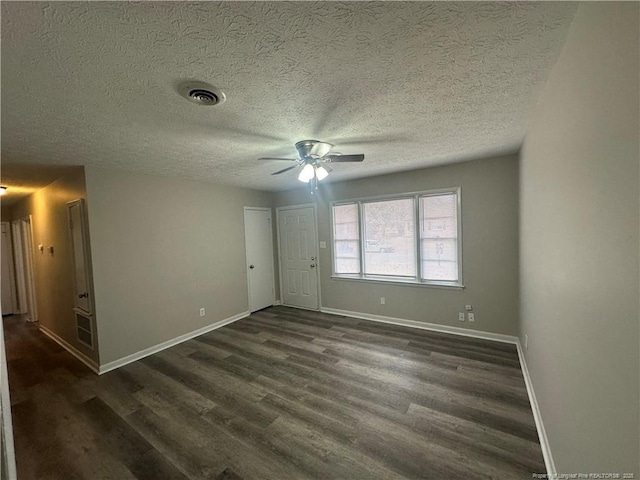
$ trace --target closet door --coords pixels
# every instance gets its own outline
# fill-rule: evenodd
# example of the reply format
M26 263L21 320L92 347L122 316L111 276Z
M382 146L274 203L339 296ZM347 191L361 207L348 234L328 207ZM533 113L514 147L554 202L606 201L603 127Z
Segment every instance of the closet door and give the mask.
M69 223L71 236L74 266L74 303L75 309L81 313L92 314L92 300L90 296L90 279L87 243L86 239L87 235L84 216L84 203L82 198L68 203L69 215Z

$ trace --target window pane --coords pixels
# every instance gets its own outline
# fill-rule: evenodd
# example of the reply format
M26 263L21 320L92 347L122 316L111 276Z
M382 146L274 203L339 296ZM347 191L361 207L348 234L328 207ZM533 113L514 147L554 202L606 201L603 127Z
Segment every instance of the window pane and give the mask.
M366 275L374 275L416 277L416 263L414 225L414 198L387 201L369 202L363 204L365 255L364 267Z
M338 274L360 274L360 256L359 237L358 214L358 206L355 204L338 205L333 207L333 228L334 250L334 271Z
M444 194L421 197L421 238L422 280L458 281L458 243L457 220L457 194Z

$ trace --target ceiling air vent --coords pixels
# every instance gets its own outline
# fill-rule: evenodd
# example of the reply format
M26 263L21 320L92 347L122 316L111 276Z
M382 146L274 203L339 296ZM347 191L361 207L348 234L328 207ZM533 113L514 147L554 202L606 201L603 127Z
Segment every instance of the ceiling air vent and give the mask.
M180 88L180 94L191 102L203 106L213 106L222 104L226 99L225 94L218 88L202 82L190 82L183 84Z

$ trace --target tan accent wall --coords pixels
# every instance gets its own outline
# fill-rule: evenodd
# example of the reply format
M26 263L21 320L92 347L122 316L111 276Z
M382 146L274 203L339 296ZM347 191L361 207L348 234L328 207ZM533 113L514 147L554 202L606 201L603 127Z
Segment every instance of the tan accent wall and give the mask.
M639 415L639 316L639 81L639 27L640 9L638 3L588 2L580 4L562 53L545 86L521 152L521 339L528 338L527 362L558 473L633 473L640 478Z
M247 311L248 299L244 236L243 206L271 207L273 197L269 193L186 180L137 174L91 167L86 167L96 309L99 316L98 329L101 348L101 364L106 364ZM205 308L206 316L199 317L200 307Z
M322 185L316 195L310 196L306 187L276 194L276 207L315 202L318 208L319 240L327 243L327 248L320 251L321 303L323 307L425 322L516 336L518 321L518 160L516 154L406 172ZM332 279L330 202L363 197L438 189L461 186L462 210L463 276L465 286L464 290L406 285L393 285L336 279ZM472 304L476 320L474 324L458 322L458 312L463 312L466 304ZM386 301L385 306L379 303L383 295Z

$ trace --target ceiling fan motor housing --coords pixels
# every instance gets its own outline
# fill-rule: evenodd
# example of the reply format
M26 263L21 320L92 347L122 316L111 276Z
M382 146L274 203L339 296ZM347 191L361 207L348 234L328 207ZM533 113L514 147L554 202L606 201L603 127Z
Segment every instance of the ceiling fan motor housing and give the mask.
M321 158L326 156L334 145L316 140L303 140L296 143L295 146L299 154L302 159L313 158Z

